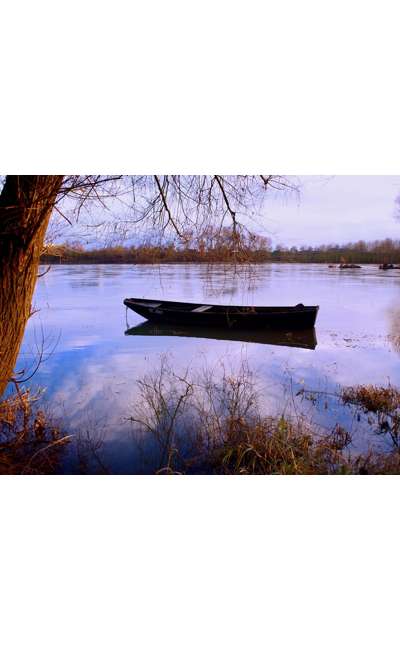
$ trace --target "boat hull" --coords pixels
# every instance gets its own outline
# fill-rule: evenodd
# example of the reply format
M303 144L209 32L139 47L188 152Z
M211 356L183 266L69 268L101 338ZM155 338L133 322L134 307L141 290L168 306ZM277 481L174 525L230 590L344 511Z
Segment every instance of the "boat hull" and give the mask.
M178 303L170 301L158 301L131 298L123 300L125 305L141 316L155 323L166 323L187 326L236 329L256 329L260 328L269 329L306 329L314 327L318 311L318 306L306 306L300 305L293 307L254 307L209 305L194 303Z

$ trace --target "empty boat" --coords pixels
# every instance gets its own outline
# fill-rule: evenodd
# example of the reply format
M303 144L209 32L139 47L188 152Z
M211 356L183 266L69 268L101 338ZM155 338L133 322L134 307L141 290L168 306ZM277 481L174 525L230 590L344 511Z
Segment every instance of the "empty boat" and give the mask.
M314 327L319 306L305 306L301 304L294 306L246 306L216 305L201 303L192 303L134 298L128 298L123 301L126 306L146 319L158 323L170 323L187 326L210 327L220 327L232 329L255 329L259 328L276 329L305 329Z

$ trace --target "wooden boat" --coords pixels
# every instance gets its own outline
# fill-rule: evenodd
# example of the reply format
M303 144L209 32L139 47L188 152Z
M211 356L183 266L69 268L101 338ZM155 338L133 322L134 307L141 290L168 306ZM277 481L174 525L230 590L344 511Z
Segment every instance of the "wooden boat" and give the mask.
M128 298L123 301L126 306L145 318L152 321L178 324L188 326L213 327L222 327L232 329L255 329L259 328L280 329L304 329L314 327L319 307L315 306L305 306L301 304L294 306L271 307L265 306L245 306L215 305L200 303L192 303L132 298Z
M246 343L252 343L308 349L315 350L317 343L315 329L311 328L302 330L296 329L292 331L280 330L256 329L251 330L243 329L238 329L234 330L230 329L176 325L164 323L152 323L147 321L128 329L124 334L130 336L141 336L184 337L230 341L234 341Z

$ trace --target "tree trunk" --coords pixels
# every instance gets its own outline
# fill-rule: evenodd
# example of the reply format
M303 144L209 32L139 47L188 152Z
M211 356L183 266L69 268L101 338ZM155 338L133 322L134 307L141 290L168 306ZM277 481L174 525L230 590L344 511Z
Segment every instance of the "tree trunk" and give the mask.
M36 282L40 256L49 219L62 182L63 176L7 176L0 198L0 397L12 377L24 333L26 324L31 312L31 301Z

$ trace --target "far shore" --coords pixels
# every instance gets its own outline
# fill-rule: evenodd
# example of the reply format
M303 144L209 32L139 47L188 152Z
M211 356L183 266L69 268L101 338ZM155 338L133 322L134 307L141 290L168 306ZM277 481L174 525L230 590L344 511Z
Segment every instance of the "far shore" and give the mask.
M100 265L98 264L135 266L144 265L168 265L173 264L186 265L190 264L215 265L232 265L232 264L244 266L248 265L287 264L298 264L307 265L316 264L322 266L327 266L333 268L340 268L340 263L335 264L324 262L289 260L269 260L265 261L255 260L197 260L170 260L138 261L136 262L123 260L123 261L103 259L95 260L85 260L83 259L55 261L54 259L50 260L45 257L41 257L41 265L90 265ZM375 267L381 264L377 262L354 262L362 267L367 266Z
M334 267L342 265L387 265L400 265L400 241L387 239L382 241L368 242L361 241L342 245L336 244L313 246L290 247L280 246L272 247L270 241L266 238L250 234L232 239L232 232L225 229L216 236L203 241L174 242L157 244L153 243L121 246L107 246L95 248L87 248L79 242L60 244L48 244L41 257L42 264L126 264L130 265L149 264L159 265L164 264L257 264L280 263L322 264Z

